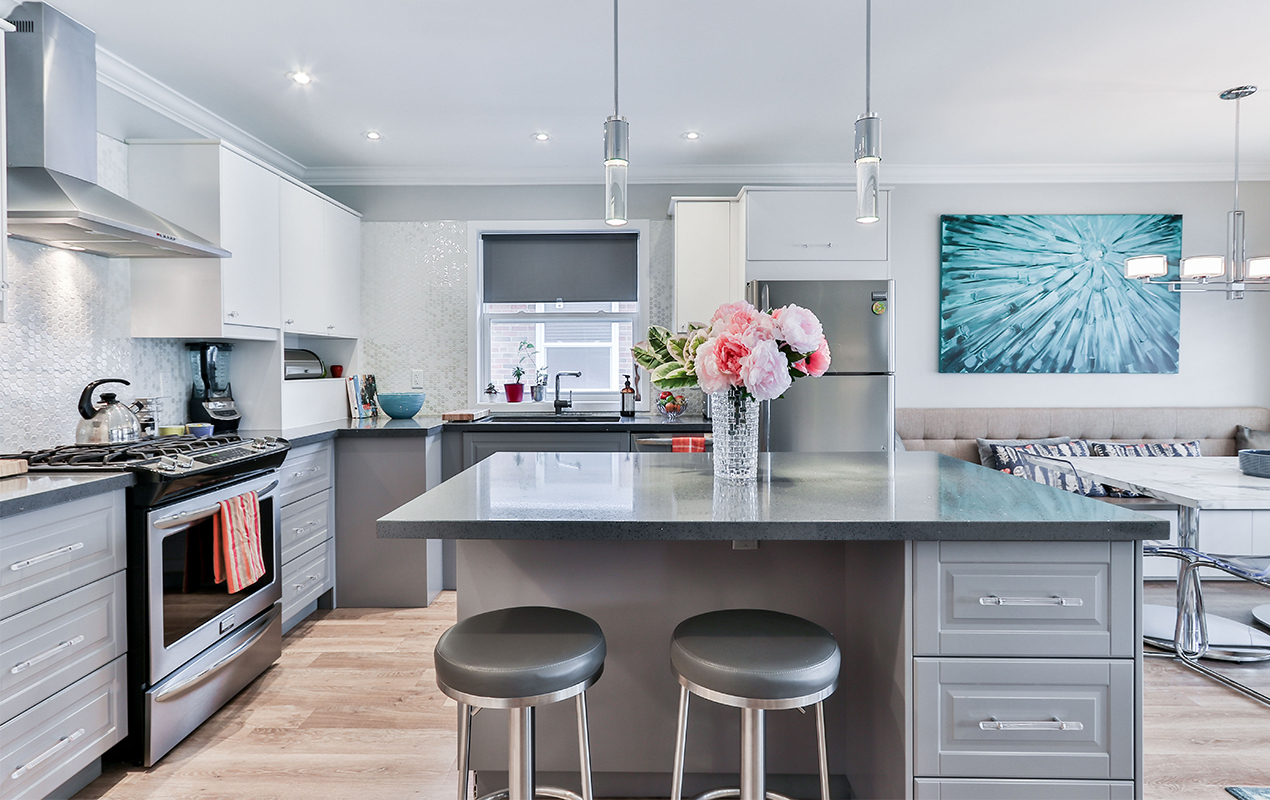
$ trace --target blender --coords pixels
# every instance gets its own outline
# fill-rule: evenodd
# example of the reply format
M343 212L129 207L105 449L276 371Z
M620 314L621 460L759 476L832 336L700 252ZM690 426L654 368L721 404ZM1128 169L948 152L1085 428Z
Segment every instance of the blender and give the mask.
M217 342L190 342L187 346L193 377L192 387L188 408L189 422L211 422L215 433L232 432L238 429L242 417L235 404L229 379L230 371L230 353L233 345Z

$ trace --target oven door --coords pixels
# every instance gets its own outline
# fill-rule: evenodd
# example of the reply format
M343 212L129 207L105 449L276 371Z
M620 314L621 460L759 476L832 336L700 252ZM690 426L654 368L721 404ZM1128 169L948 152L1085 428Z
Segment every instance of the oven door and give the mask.
M274 492L278 484L276 474L268 473L148 511L146 516L147 626L149 657L148 684L152 686L281 599L279 529L279 507ZM211 526L221 501L255 490L258 498L262 553L266 572L257 582L231 595L225 583L214 583L211 559Z

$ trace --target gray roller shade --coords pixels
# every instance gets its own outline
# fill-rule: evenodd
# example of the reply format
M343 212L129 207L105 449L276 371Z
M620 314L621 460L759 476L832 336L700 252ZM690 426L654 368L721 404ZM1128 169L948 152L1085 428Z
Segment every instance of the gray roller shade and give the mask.
M483 297L485 303L572 302L636 301L638 297L637 233L609 234L482 234L483 254Z

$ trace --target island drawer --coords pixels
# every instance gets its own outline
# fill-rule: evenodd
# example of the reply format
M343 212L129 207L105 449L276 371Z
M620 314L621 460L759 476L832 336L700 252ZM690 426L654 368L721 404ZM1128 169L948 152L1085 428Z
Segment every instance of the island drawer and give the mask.
M1136 648L1134 595L1137 579L1137 543L1130 542L919 542L914 544L914 654L929 656L1133 657Z
M67 594L0 621L0 653L4 654L0 667L0 722L6 721L120 656L126 651L125 590L125 573L121 571Z
M974 777L1128 780L1134 779L1135 662L1131 660L1040 659L918 659L914 660L915 775L923 777Z
M282 572L282 617L284 622L331 587L331 554L333 540L328 540L283 565Z
M289 452L285 461L279 469L279 481L278 494L282 508L292 503L330 487L333 471L333 451L331 442L327 441L294 449Z
M1135 800L1134 782L1081 781L1001 780L946 779L916 779L914 786L914 800L1018 800L1023 797L1032 800Z
M0 726L0 796L6 800L37 800L45 797L126 736L128 723L125 705L126 656L122 656Z
M284 564L330 537L330 490L326 489L285 507L281 515L281 559Z
M124 492L119 490L13 516L3 521L4 535L0 539L0 618L10 616L124 569L126 556Z

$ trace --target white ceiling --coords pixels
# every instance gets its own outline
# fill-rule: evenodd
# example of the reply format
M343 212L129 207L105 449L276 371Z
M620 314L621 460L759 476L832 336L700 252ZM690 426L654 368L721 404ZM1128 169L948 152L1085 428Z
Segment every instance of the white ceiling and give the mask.
M602 120L612 112L612 5L606 0L203 0L56 0L52 4L97 31L99 47L241 130L234 133L291 158L291 169L318 183L500 184L593 182L602 176ZM1233 148L1233 104L1217 99L1220 90L1248 82L1266 87L1242 105L1244 177L1270 179L1270 1L1258 0L875 0L873 14L873 108L883 118L883 181L998 179L1229 179ZM631 121L631 182L823 180L848 178L854 118L864 110L864 0L626 0L621 7L621 113ZM297 68L312 72L316 82L300 88L285 77ZM704 134L696 143L680 138L690 128ZM368 128L383 132L377 143L362 137ZM552 134L545 144L530 138L536 130Z

